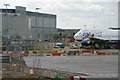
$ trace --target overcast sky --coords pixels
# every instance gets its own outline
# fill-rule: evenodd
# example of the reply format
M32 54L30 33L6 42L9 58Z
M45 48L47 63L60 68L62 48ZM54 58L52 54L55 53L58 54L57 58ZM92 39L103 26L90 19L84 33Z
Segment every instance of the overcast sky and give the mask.
M0 8L5 8L4 3L8 3L11 5L7 8L11 9L12 7L14 10L15 6L23 6L27 8L27 11L37 11L34 9L38 7L42 9L39 10L40 13L48 13L57 15L57 28L61 28L80 29L84 27L84 25L87 25L86 28L94 28L92 27L104 29L105 28L114 27L118 27L118 3L116 3L120 0L42 0L44 1L38 0L0 0Z

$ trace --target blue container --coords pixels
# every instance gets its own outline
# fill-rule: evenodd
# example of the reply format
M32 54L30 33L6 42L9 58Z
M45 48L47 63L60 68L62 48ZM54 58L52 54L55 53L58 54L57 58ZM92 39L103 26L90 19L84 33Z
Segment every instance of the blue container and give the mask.
M73 55L76 55L76 53L73 53Z
M67 53L67 55L71 55L71 53Z

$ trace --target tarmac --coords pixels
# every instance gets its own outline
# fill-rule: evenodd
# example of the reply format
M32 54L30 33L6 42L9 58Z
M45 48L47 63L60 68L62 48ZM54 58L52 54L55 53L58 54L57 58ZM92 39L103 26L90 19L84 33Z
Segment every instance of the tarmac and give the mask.
M89 75L88 78L117 78L118 76L118 56L48 56L38 57L32 56L30 57L25 57L25 60L27 64L29 67L36 67L48 69L52 69L56 70L65 71L79 73L84 73ZM34 61L34 66L33 65L33 59Z

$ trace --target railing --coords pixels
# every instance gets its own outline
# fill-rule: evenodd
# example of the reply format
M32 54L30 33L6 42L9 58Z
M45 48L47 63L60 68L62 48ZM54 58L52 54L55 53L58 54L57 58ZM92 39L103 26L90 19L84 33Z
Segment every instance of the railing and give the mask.
M74 73L66 71L56 70L52 69L48 69L38 68L30 67L29 70L30 74L32 74L39 78L53 79L59 78L60 79L65 79L70 80L71 76L89 76L87 74L81 73Z

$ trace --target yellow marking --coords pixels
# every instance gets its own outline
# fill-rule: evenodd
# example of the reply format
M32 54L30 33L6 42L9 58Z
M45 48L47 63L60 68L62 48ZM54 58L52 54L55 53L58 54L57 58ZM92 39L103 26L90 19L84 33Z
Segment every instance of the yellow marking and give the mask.
M2 70L8 70L6 68L2 68Z
M113 78L117 76L115 75L114 73L112 76Z
M11 70L15 68L10 68Z
M87 75L89 75L89 73L84 73Z

